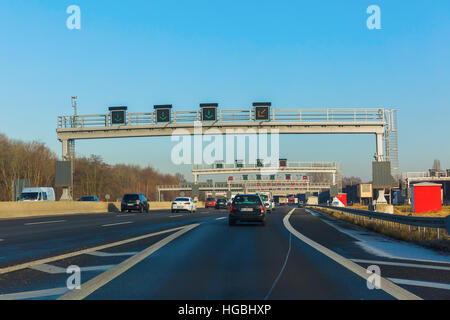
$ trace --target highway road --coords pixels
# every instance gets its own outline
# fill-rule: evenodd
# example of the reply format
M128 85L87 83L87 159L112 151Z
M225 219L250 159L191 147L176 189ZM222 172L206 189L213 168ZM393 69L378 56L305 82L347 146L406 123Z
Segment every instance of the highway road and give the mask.
M407 258L385 254L351 233L358 232L372 237L370 233L355 226L300 209L281 207L268 217L267 226L244 224L233 227L228 226L227 211L201 209L195 214L179 213L174 215L168 211L156 211L149 214L94 214L6 220L0 220L0 300L45 299L80 300L116 300L279 300L330 299L335 300L450 299L450 257L439 254L440 260ZM78 266L81 271L81 290L67 289L67 280L72 275L65 272L69 266ZM367 267L377 265L381 272L381 289L369 288ZM382 238L386 245L405 245L394 240Z

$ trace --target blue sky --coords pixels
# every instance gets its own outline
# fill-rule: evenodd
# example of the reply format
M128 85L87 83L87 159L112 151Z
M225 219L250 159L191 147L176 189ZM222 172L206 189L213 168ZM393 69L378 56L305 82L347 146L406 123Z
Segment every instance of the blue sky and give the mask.
M399 111L401 171L423 171L431 167L434 159L440 159L443 167L450 168L450 58L450 2L446 0L420 1L337 0L309 1L176 1L32 0L1 0L0 5L0 106L4 118L0 126L0 132L17 139L42 141L59 154L61 147L55 136L57 115L71 114L70 96L79 96L79 114L106 114L107 107L113 105L128 105L131 112L145 112L151 110L153 105L171 103L179 110L196 110L200 102L218 102L222 108L249 108L254 101L271 101L276 108L375 107L395 108ZM328 136L282 136L280 152L284 158L301 161L342 161L344 174L370 178L372 157L375 151L375 138L371 136ZM109 163L122 162L153 166L162 172L181 172L188 176L189 167L175 167L170 160L170 138L84 141L77 143L77 155L99 154ZM373 3L381 8L383 30L368 30L366 26L366 8ZM66 8L73 3L81 8L82 30L67 30L66 25Z

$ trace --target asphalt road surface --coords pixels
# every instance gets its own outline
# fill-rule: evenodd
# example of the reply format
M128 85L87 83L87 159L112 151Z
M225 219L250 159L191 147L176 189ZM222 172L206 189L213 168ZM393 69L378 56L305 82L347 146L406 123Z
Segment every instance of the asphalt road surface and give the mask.
M245 224L229 227L227 210L200 209L196 214L181 213L173 214L168 211L158 211L147 214L110 214L59 216L40 218L0 220L0 300L41 299L80 299L195 300L230 300L369 299L450 299L450 259L442 261L415 261L383 256L363 245L343 229L353 230L357 227L341 222L339 229L330 224L330 218L311 214L304 209L281 207L268 217L266 227L253 224ZM76 284L73 275L80 275L81 289L69 290L67 283ZM378 266L381 278L373 278L373 274L367 272L368 266ZM79 267L80 273L66 273L71 266ZM378 289L370 284L381 285Z

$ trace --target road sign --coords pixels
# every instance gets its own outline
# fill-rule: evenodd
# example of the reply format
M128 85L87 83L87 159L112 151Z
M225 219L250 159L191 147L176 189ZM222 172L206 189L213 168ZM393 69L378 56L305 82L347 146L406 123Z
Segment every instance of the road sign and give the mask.
M280 167L287 167L287 159L280 159Z
M390 188L394 186L395 181L392 176L391 173L391 163L389 162L373 162L373 188L375 189L379 189Z
M109 196L111 195L107 194L106 193L105 198L108 202L109 201L111 197Z
M255 103L253 104L255 111L255 121L270 121L270 115L271 103Z
M257 161L257 167L260 168L264 167L264 165L263 160L259 159Z
M72 186L73 183L72 178L72 162L70 161L57 161L55 165L55 186L58 187L68 187Z
M249 176L247 175L243 175L243 179L244 181L248 181Z
M243 161L237 160L236 163L236 167L239 168L243 168Z
M109 108L110 114L110 120L112 125L125 125L126 123L126 115L127 107L123 106L121 107L113 107Z
M262 180L262 176L261 175L257 175L257 180Z
M202 114L202 121L217 121L217 112L218 104L201 104Z
M223 163L216 163L216 169L223 169L224 166Z
M170 123L171 121L171 113L172 105L156 105L158 106L154 106L154 107L156 111L156 122L159 123Z
M289 174L286 175L286 180L291 180L291 175Z
M338 196L339 194L338 186L337 185L333 185L332 187L331 185L330 192L330 198L333 198Z

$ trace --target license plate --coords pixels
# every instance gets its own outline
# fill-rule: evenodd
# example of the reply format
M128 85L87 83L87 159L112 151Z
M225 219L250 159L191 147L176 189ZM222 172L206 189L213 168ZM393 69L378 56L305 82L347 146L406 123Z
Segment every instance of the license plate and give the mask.
M241 212L253 212L254 211L253 208L243 208L242 207Z

